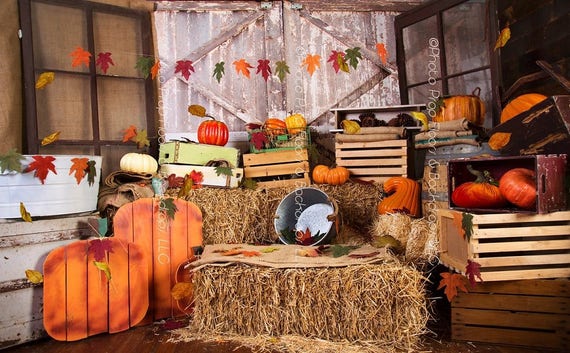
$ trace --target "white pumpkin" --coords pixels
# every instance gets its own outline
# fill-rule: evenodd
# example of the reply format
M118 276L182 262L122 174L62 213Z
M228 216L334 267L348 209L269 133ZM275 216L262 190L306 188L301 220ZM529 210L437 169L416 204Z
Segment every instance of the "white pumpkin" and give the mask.
M158 167L158 163L155 158L147 154L137 153L128 153L123 155L120 161L120 169L123 171L139 173L144 174L153 174L157 171Z

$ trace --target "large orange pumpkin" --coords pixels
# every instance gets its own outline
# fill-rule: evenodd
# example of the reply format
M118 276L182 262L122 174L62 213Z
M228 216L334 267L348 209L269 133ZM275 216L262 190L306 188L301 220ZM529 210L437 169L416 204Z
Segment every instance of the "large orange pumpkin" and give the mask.
M457 95L444 98L443 102L433 119L436 122L441 122L461 119L465 118L472 123L478 126L482 126L484 123L485 112L486 112L484 103L479 96L480 89L478 88L470 95Z
M543 101L547 97L541 94L535 93L527 93L519 96L509 102L502 110L500 118L500 122L503 123L509 120L515 116L526 111L530 109L535 105Z
M315 166L312 173L313 182L318 184L341 185L348 181L350 176L350 173L347 168L341 166L331 167L324 165L320 164Z
M379 214L398 213L405 213L413 217L420 217L420 184L414 180L403 176L395 176L386 180L383 185L384 192L388 195L379 202L377 206L377 210Z

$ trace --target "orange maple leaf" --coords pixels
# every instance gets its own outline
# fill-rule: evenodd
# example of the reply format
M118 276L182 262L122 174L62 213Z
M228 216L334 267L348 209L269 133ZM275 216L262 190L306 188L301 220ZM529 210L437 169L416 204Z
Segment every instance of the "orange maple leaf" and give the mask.
M80 65L83 64L87 67L89 67L89 65L91 54L87 51L80 47L78 47L69 55L73 57L72 63L72 67L75 67Z
M240 253L244 256L247 257L251 257L260 256L261 254L260 252L256 251L250 251L244 250Z
M242 58L242 59L234 61L233 64L235 67L236 71L239 75L241 73L248 78L250 78L250 71L253 67L246 60Z
M460 212L453 212L453 224L454 224L459 235L464 239L465 237L465 231L462 224L463 214Z
M71 168L70 166L69 175L71 175L74 171L75 173L75 178L77 182L77 184L80 184L81 180L85 177L86 173L86 170L88 170L88 158L71 158L72 164Z
M446 272L439 274L442 278L437 289L442 289L444 286L445 288L444 292L449 302L451 302L458 292L456 291L459 289L467 294L468 291L466 285L467 279L463 275L456 273Z
M137 130L135 126L134 125L130 125L124 132L122 142L127 142L131 140L133 138L137 136Z
M384 44L382 43L377 43L376 45L377 53L381 59L382 63L385 64L387 63L387 56L388 54Z
M157 60L153 66L152 66L150 71L151 75L151 78L154 79L157 77L160 69L160 61Z
M307 66L307 70L311 76L313 75L314 71L318 68L320 68L320 62L321 58L320 55L314 55L308 54L303 61L302 64Z

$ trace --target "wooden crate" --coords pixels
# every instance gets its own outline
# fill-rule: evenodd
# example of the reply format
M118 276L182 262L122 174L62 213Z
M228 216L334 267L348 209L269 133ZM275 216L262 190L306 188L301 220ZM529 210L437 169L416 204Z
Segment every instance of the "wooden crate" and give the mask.
M447 209L438 209L440 257L441 263L464 274L469 259L480 264L481 276L484 282L529 279L570 277L570 211L564 211L542 214L503 213L497 214L473 214ZM462 222L465 218L472 217L472 235L464 235Z
M341 142L337 141L335 144L336 164L347 168L350 172L352 177L368 181L373 181L381 183L393 176L402 176L406 177L408 174L408 142L403 138L398 140L392 140L368 142Z
M467 293L460 292L451 303L451 332L453 340L482 342L496 344L503 344L554 349L559 352L570 350L570 284L567 278L558 280L529 280L494 282L478 284Z
M263 188L281 187L288 186L302 187L310 185L308 154L307 149L296 149L294 150L287 150L264 153L251 153L243 155L244 173L244 178L251 178L257 181L257 186Z

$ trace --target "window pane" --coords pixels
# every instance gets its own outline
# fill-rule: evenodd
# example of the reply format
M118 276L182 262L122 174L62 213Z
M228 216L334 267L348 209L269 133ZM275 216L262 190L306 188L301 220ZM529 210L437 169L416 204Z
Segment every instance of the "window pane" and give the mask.
M90 96L89 77L81 75L74 75L62 73L57 73L55 81L45 89L41 90L37 90L36 97L37 111L38 133L40 139L56 131L61 131L60 139L64 140L75 139L85 140L93 138L91 116L91 103Z
M49 144L51 145L41 146L40 149L40 154L55 155L94 155L93 149L91 146L71 145L55 145Z
M141 153L141 151L136 149L135 145L126 145L103 146L101 150L101 156L103 157L102 164L102 175L104 177L113 172L120 170L120 161L121 157L127 153L132 152Z
M489 65L489 54L486 35L485 37L485 12L486 2L478 1L468 1L464 3L451 8L443 13L443 28L447 70L447 74L454 74L473 69Z
M62 70L84 72L88 72L88 67L84 65L72 66L73 59L70 55L77 47L81 47L87 51L86 19L83 10L46 4L37 2L32 2L32 8L34 60L36 67L54 70Z
M438 99L442 96L442 88L441 81L437 81L433 84L427 84L408 89L409 100L410 104L426 104L426 112L430 120L434 118L436 112Z
M492 128L492 96L491 77L491 73L489 69L457 77L449 80L449 91L450 95L462 95L476 93L478 87L480 90L480 98L485 102L486 111L484 127L488 128Z
M111 53L111 58L114 64L109 66L107 74L131 77L142 77L140 71L136 69L136 63L142 52L141 43L142 43L140 25L140 20L130 17L113 15L104 13L95 13L93 18L94 24L95 52L94 54L95 58L101 53ZM103 74L99 66L96 72Z
M437 28L436 17L432 16L420 22L414 24L403 29L403 37L405 52L406 72L408 84L411 84L428 81L431 77L436 78L440 77L441 73L439 61L439 43L437 39Z

